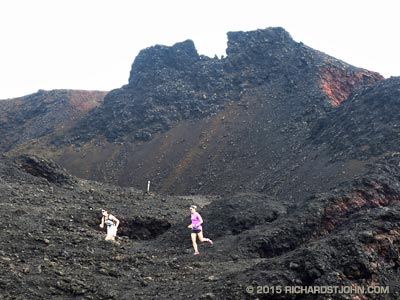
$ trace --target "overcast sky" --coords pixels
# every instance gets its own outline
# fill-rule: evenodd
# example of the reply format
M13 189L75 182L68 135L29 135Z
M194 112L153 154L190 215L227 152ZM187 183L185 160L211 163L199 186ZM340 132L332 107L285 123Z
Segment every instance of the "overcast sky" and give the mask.
M109 90L118 88L127 83L131 65L140 50L158 44L170 46L187 39L194 40L197 52L211 57L225 55L227 39L226 33L230 31L247 31L279 26L285 28L295 40L356 66L379 72L385 77L400 76L400 44L399 40L400 18L400 0L248 0L244 1L236 0L72 0L0 0L0 99L12 98L30 94L40 90L64 89Z

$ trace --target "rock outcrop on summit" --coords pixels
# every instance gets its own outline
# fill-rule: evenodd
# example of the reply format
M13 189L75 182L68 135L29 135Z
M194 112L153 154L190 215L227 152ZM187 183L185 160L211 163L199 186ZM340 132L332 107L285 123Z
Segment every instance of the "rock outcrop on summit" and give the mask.
M259 88L268 89L270 97L289 96L293 93L298 98L296 102L286 104L298 113L297 109L310 109L310 104L316 108L315 117L324 112L332 105L337 105L347 98L351 91L358 87L384 79L377 73L357 68L294 41L283 28L273 28L251 32L228 32L228 45L226 58L210 58L198 55L193 42L189 40L176 44L171 47L157 45L141 51L132 65L128 84L108 94L103 104L75 128L77 132L71 132L77 143L96 137L103 136L109 141L150 140L154 134L166 131L181 121L200 119L221 111L230 103L240 103L248 93ZM100 119L109 121L101 126Z

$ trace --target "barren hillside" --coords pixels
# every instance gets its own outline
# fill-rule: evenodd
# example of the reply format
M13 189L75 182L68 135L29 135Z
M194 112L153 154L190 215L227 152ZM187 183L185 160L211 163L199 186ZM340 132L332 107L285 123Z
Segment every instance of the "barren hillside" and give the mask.
M103 103L79 121L67 132L56 133L49 139L21 150L53 159L75 175L79 177L126 186L143 188L150 179L153 189L159 193L183 194L221 194L250 191L279 193L287 180L291 180L290 173L301 166L322 164L330 160L329 156L303 161L310 142L310 132L325 114L336 110L354 90L384 79L377 73L355 67L297 42L282 27L248 32L228 32L227 58L210 58L198 55L193 42L189 40L170 47L158 45L142 50L133 63L128 85L112 91L106 96ZM343 171L340 166L331 166L332 177L340 175Z

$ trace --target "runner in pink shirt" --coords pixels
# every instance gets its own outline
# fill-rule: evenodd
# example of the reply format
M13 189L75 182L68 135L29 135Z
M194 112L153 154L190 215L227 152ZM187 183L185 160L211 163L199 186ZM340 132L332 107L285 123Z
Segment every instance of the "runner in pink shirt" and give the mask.
M211 239L203 237L202 226L203 220L201 216L196 210L197 210L197 206L193 205L191 207L190 205L191 219L191 224L187 227L191 229L191 238L194 250L194 255L195 255L199 254L196 240L198 236L200 242L208 242L212 245L213 245L213 241Z

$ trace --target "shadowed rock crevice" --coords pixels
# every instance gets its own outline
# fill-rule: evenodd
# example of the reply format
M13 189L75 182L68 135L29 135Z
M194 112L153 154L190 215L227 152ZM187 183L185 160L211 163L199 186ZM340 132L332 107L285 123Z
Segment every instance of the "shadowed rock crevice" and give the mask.
M120 234L127 236L132 239L139 240L145 240L154 239L166 232L171 226L171 224L164 220L161 220L148 217L144 219L139 218L127 219L123 220L123 223L120 228Z

